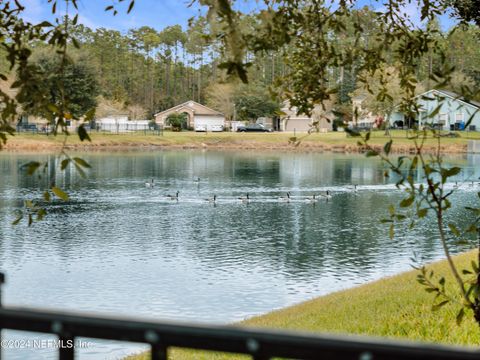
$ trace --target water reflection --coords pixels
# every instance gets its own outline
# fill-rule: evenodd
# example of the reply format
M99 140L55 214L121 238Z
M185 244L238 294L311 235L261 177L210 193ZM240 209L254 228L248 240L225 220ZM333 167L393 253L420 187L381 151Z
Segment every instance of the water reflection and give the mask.
M386 215L387 204L400 200L401 194L383 178L384 167L380 162L355 155L274 153L270 154L198 152L151 152L144 153L82 154L94 167L85 180L70 166L63 175L50 170L58 166L58 159L52 155L0 154L0 263L8 278L5 302L10 304L142 315L155 318L222 323L238 320L407 269L414 251L428 260L441 257L441 250L428 218L415 232L398 228L398 237L393 241L388 238L386 227L377 221ZM23 226L11 227L12 211L20 206L24 198L39 197L38 189L46 188L52 181L69 191L72 201L64 205L57 201L47 205L48 219L29 228ZM459 180L478 177L478 157L470 155L449 159L464 168ZM19 167L31 159L48 162L50 168L41 179L25 176ZM465 186L455 195L463 205L474 203L476 187ZM334 194L332 199L311 204L304 197L328 190ZM468 220L460 206L452 210L451 220L461 223ZM293 200L288 204L277 200L289 190ZM219 197L215 207L204 200L214 194ZM151 178L155 178L155 188L147 189L143 183ZM245 205L236 198L250 194L251 202ZM179 190L179 202L164 197ZM358 194L352 191L350 184L359 184Z

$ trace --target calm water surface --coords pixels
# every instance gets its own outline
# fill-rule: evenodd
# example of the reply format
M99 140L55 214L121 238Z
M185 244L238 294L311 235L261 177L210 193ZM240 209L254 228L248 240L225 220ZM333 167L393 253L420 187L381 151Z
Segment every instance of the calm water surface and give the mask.
M48 162L51 169L59 166L54 155L28 155L0 153L0 267L7 275L4 297L6 305L42 307L146 317L157 320L175 320L208 323L229 323L409 269L413 252L427 260L441 258L441 250L428 221L414 231L400 229L394 241L388 239L388 229L377 221L387 214L387 206L401 198L401 193L383 177L384 167L380 162L357 155L273 153L156 152L81 154L93 166L87 179L82 179L72 166L63 175L48 171L41 179L25 176L19 167L32 159ZM52 181L69 192L72 201L66 204L55 202L47 206L49 217L29 228L23 224L12 227L13 213L26 198L40 198L40 190ZM79 353L86 359L117 359L139 348L130 345L101 342ZM479 175L480 156L466 155L448 159L463 168L458 181L476 180ZM35 350L6 350L7 359L57 358L50 349ZM476 187L464 184L455 196L464 204L474 203ZM334 197L311 204L305 196L322 193L329 189ZM465 221L465 211L456 206L450 215L455 222ZM293 200L288 203L278 199L289 191ZM10 338L26 338L24 333L8 332ZM165 196L180 191L178 203ZM236 198L250 194L251 202L246 204ZM219 197L216 205L205 201L215 194ZM145 188L145 182L154 178L155 188ZM351 184L359 184L357 193L352 191ZM38 335L29 335L34 338L50 338Z

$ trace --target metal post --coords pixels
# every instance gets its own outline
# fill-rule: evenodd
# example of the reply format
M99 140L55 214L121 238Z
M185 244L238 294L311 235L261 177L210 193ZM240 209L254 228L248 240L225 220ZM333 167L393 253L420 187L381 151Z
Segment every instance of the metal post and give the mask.
M0 309L2 306L2 287L5 282L5 277L4 273L0 273ZM2 356L3 349L1 347L0 349L0 360L1 360ZM0 342L2 338L1 329L0 327L0 329Z
M73 360L75 356L75 351L74 346L75 340L73 337L59 336L60 343L59 352L59 360Z
M2 286L5 282L5 277L4 273L0 273L0 307L2 307Z
M163 346L160 344L152 344L151 347L151 359L154 360L167 360L168 358L167 348Z

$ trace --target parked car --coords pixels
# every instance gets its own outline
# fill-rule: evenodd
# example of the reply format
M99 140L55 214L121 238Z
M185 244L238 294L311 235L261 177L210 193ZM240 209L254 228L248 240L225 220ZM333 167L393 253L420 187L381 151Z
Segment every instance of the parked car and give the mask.
M222 125L212 125L211 127L211 131L214 132L222 132L224 129Z
M265 127L264 125L260 124L249 124L251 125L242 126L238 126L237 128L237 132L272 132L272 130Z

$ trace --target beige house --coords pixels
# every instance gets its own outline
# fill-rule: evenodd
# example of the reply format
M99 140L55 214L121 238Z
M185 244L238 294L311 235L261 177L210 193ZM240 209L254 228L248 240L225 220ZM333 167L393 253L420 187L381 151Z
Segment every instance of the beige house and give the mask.
M187 127L195 130L196 131L223 131L225 127L225 116L221 113L208 107L194 101L188 101L184 103L158 113L154 115L155 122L161 126L168 127L166 121L169 115L174 114L181 114L183 113L187 115Z
M331 111L324 110L321 105L316 105L312 113L312 116L308 116L304 114L297 114L297 107L290 107L289 101L284 102L281 110L284 114L280 120L280 131L291 132L289 131L301 132L316 131L317 128L321 132L333 131L333 121L335 117Z

